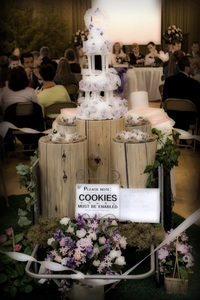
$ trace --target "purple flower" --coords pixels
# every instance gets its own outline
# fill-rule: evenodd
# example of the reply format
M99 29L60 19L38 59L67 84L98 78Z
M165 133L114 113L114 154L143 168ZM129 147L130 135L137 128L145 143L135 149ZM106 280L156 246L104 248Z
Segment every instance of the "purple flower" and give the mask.
M74 269L75 269L76 265L74 259L75 258L70 257L66 257L65 260L66 260L66 264L69 268Z
M90 245L90 247L88 247L85 249L85 253L88 258L91 259L93 255L93 249Z
M81 227L79 228L85 228L85 222L83 216L83 215L78 214L78 217L76 219L77 224Z
M65 236L61 230L57 230L54 234L54 237L57 242L59 242L63 239L62 238L66 237Z
M67 247L71 250L73 250L75 247L75 241L73 241L71 237L65 237L64 240L66 248Z

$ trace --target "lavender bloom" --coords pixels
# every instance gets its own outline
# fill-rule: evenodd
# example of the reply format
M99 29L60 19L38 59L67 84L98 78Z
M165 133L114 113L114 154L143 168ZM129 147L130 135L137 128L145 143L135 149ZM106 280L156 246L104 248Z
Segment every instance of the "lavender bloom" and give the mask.
M69 268L74 269L75 269L76 265L74 259L75 258L70 257L66 257L65 260L66 260L66 264Z
M91 246L89 248L88 246L85 250L85 253L88 258L91 259L93 256L93 250Z
M110 252L111 246L108 241L108 239L105 244L106 248L106 249L104 250L106 255L107 254Z
M108 226L111 224L107 221L106 220L102 227L102 230L105 231L108 227Z
M77 224L81 227L79 228L85 228L85 224L84 219L82 215L78 214L78 217L76 219Z
M65 236L61 230L57 230L54 234L54 237L57 242L60 242L62 238L66 237Z
M45 261L51 261L51 258L54 256L51 254L47 254L47 258L46 256Z
M75 247L75 241L73 241L71 237L66 237L64 238L65 246L66 246L71 250L73 250Z

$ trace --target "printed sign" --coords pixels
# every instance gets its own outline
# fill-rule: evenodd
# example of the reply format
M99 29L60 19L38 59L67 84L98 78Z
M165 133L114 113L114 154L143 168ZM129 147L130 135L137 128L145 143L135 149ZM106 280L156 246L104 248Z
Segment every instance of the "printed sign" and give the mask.
M133 222L139 222L160 223L160 188L146 188L148 189L138 188L133 189L120 189L120 215L119 219L122 221L129 220Z
M88 214L92 218L96 213L99 217L103 217L107 215L111 217L119 219L119 185L115 184L76 184L76 200L75 215L77 218L78 214Z

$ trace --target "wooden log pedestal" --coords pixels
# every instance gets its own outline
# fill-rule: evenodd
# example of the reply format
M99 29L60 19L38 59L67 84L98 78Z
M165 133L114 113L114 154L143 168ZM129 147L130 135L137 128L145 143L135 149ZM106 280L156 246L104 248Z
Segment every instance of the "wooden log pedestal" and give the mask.
M106 184L111 183L113 175L111 168L111 142L112 138L116 136L117 133L122 131L125 127L125 121L123 118L112 120L105 120L99 121L76 119L76 127L78 134L82 135L87 137L88 147L88 172L89 176L88 181L90 183L102 184Z
M42 216L49 217L57 217L61 218L65 216L72 218L75 218L75 208L76 190L77 176L79 176L79 183L87 183L87 143L85 139L80 141L69 143L55 143L48 140L46 136L39 139L39 157L40 173L41 195L41 206Z
M157 149L157 141L156 139L144 142L129 142L131 141L124 142L120 142L113 140L111 150L112 148L111 157L112 159L111 164L112 168L119 173L120 177L117 183L123 188L146 188L146 184L147 180L149 174L144 174L144 171L147 165L150 165L154 163Z

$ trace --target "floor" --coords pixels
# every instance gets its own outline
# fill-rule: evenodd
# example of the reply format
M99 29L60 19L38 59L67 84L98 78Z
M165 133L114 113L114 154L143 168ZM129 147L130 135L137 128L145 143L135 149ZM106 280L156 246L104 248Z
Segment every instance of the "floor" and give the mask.
M194 153L192 148L180 148L181 154L179 158L179 165L175 169L175 189L176 193L174 206L173 207L173 211L178 214L185 218L188 217L200 207L200 147L198 147ZM8 196L11 195L16 195L23 194L27 192L25 188L20 188L19 183L19 178L16 172L16 167L19 163L26 164L30 165L30 157L22 153L21 153L11 155L8 159L6 159L3 165L4 176L5 178ZM159 107L159 102L151 102L150 105L152 107ZM3 192L2 184L0 184L0 194L4 193ZM200 219L196 222L200 227Z

